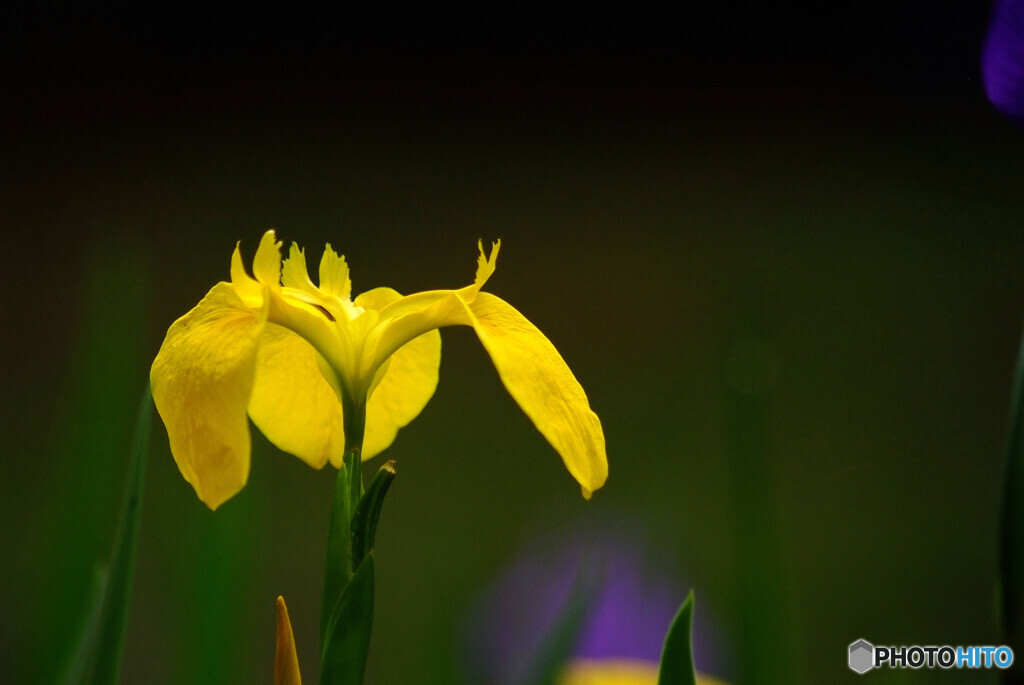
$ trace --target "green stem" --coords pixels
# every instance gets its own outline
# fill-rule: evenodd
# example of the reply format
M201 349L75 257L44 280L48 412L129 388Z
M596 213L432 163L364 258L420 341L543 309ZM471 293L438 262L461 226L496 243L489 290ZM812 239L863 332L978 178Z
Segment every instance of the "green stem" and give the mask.
M345 439L344 462L338 473L329 532L321 621L321 685L359 685L364 677L373 619L374 561L371 553L383 499L396 472L390 462L383 467L364 494L361 470L362 452L366 417L365 402L353 402L349 393L342 393Z
M322 650L326 642L330 620L338 600L356 569L352 559L352 517L362 496L361 451L365 428L365 404L357 405L343 394L343 407L345 442L345 450L342 467L338 471L335 487L328 535L323 594L322 598L320 636Z
M354 512L356 507L364 492L361 472L362 446L365 431L366 411L365 401L357 404L351 400L346 400L343 407L345 430L345 468L349 471L350 503L350 511Z
M351 516L350 505L349 471L343 465L338 472L335 488L328 537L321 611L320 641L322 650L325 644L331 615L337 600L352 574L351 556L350 523Z

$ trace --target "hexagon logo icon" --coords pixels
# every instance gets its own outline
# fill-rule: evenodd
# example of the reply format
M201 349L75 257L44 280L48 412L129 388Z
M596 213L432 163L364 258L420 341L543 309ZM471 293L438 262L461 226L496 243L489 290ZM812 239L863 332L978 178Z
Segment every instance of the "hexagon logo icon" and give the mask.
M860 639L849 645L849 658L848 662L849 668L859 674L863 674L874 667L874 646L865 640Z

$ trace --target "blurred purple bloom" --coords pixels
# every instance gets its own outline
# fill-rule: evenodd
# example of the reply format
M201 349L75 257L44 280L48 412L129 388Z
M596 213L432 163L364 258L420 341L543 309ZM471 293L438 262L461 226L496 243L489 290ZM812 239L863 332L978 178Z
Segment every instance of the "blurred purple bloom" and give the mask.
M686 595L686 589L664 577L653 578L644 573L640 561L642 556L637 549L620 548L605 557L597 581L599 586L585 621L574 656L592 659L625 658L653 662L659 662L664 638L675 614Z
M982 57L982 71L987 97L1000 111L1024 124L1024 0L996 0Z
M575 659L625 659L658 664L664 637L679 606L685 598L688 588L665 574L648 569L643 548L618 536L588 537L577 532L521 555L490 587L467 621L464 643L468 682L496 685L515 685L522 682L535 664L538 653L576 592L582 589L589 600L584 611L582 629L570 655ZM702 672L721 672L721 657L712 647L715 638L706 611L695 612L694 639L695 663Z

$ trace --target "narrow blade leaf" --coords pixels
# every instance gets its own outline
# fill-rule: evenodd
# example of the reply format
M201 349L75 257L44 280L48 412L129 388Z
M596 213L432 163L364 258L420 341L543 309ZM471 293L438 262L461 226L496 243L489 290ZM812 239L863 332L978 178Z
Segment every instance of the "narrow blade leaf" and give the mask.
M658 681L659 685L696 685L696 677L692 653L692 623L694 598L691 591L675 616L666 636L663 648Z
M374 560L371 552L359 566L353 576L345 586L328 622L321 662L321 685L361 685L364 677L372 628L374 593Z
M351 528L352 540L352 563L358 566L374 547L377 525L381 511L384 498L396 475L393 461L388 461L378 472L357 505L352 520Z
M119 681L121 657L133 580L141 515L141 506L153 402L147 386L139 411L129 457L128 474L111 558L108 568L97 573L93 597L79 635L72 649L62 681L68 685L79 684L113 685Z
M97 644L101 631L100 627L103 617L107 594L109 574L107 568L98 566L94 570L94 575L86 611L82 618L77 640L74 644L74 653L67 656L60 682L66 685L73 685L86 682L87 675L93 671L98 648Z

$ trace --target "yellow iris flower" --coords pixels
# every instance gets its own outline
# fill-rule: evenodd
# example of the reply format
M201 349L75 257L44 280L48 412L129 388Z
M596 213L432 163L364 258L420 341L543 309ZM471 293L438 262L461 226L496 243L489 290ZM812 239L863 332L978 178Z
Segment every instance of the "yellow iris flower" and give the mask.
M495 269L500 240L486 256L481 244L475 281L462 289L426 291L404 297L390 288L375 288L352 299L347 262L327 245L320 264L318 287L310 280L303 250L293 244L284 263L273 230L262 237L254 259L253 277L246 274L237 245L231 261L231 281L216 284L196 307L172 324L151 368L152 393L179 470L212 510L237 493L246 484L250 462L249 418L274 445L319 469L328 462L340 468L346 451L358 448L364 461L387 449L401 429L419 414L436 389L440 359L440 328L457 324L473 327L510 394L556 450L587 498L607 480L607 463L604 438L599 419L590 408L585 393L551 342L511 305L481 289Z

